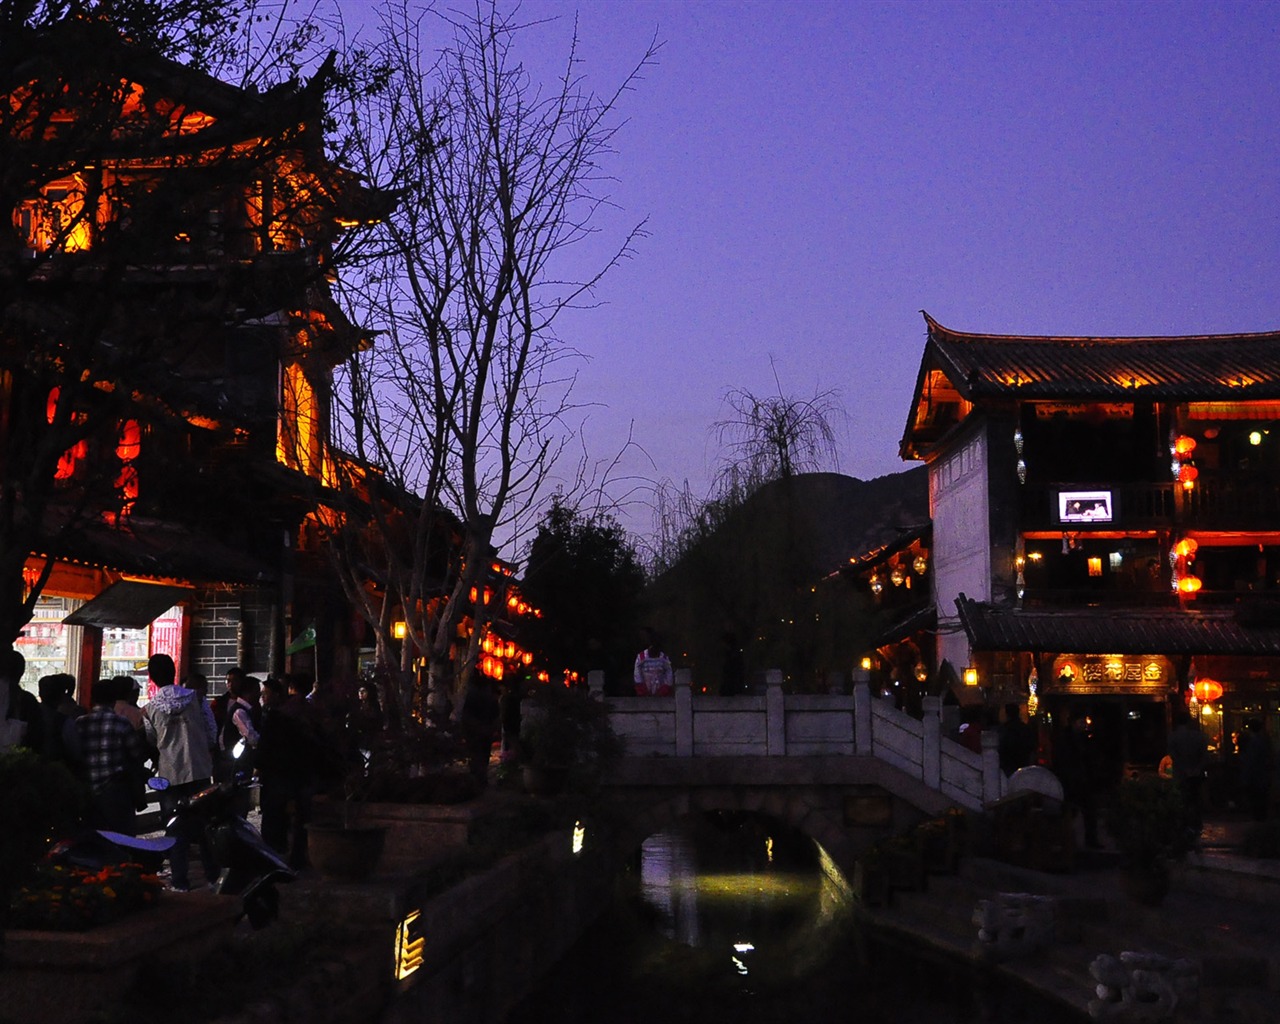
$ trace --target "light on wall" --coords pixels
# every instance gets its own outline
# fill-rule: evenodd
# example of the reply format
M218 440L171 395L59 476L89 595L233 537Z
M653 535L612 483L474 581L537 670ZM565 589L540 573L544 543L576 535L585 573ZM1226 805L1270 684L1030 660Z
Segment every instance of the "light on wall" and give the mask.
M393 623L392 628L392 635L394 639L403 640L407 635L407 623L403 620L398 620Z
M979 683L979 678L978 669L973 666L966 666L963 670L963 681L965 686L977 686Z

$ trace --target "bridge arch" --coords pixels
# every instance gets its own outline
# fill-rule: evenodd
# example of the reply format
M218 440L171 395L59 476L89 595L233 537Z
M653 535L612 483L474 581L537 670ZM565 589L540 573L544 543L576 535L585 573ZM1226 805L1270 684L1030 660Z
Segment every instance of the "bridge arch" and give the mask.
M613 771L605 791L616 853L625 856L636 850L647 837L675 825L688 816L706 812L733 812L768 816L816 842L842 874L850 878L856 861L874 842L911 827L951 806L944 796L877 759L853 757L732 757L728 758L627 758Z

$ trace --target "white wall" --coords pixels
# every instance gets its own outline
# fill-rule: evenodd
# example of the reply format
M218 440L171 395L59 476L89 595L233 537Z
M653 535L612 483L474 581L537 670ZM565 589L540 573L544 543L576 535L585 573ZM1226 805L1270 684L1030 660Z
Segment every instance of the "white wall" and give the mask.
M938 619L938 659L948 659L957 671L970 662L967 638L958 625L955 599L961 592L976 600L990 600L992 595L990 520L987 481L989 455L985 433L971 438L960 447L929 464L930 503L933 526L932 568Z

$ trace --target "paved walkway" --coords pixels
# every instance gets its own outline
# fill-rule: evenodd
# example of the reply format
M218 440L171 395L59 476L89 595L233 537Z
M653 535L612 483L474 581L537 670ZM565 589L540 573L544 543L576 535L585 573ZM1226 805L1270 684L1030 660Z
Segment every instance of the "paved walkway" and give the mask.
M1280 861L1248 859L1239 845L1249 823L1237 816L1219 816L1207 822L1200 849L1175 869L1171 890L1159 907L1142 907L1126 895L1115 851L1083 851L1069 875L1038 872L982 858L966 858L957 876L932 876L923 892L896 893L890 907L866 909L866 917L886 934L910 944L922 943L977 964L991 964L991 946L979 943L974 914L978 901L1015 893L1054 897L1052 939L1047 945L995 964L991 970L1012 986L1028 986L1081 1020L1171 1020L1184 1024L1273 1024L1280 1021ZM1173 1017L1142 1016L1143 1007L1088 1009L1097 981L1088 971L1097 955L1145 952L1194 964L1200 979L1198 998L1183 998Z

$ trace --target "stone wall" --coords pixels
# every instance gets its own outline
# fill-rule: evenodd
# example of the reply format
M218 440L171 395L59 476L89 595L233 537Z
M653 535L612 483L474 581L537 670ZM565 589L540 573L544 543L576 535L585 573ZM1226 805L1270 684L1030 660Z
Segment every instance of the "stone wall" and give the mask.
M189 669L209 678L211 696L221 692L220 682L229 668L239 665L251 674L261 677L273 670L275 607L268 592L257 590L228 591L224 590L207 590L201 592L191 606L190 650Z

